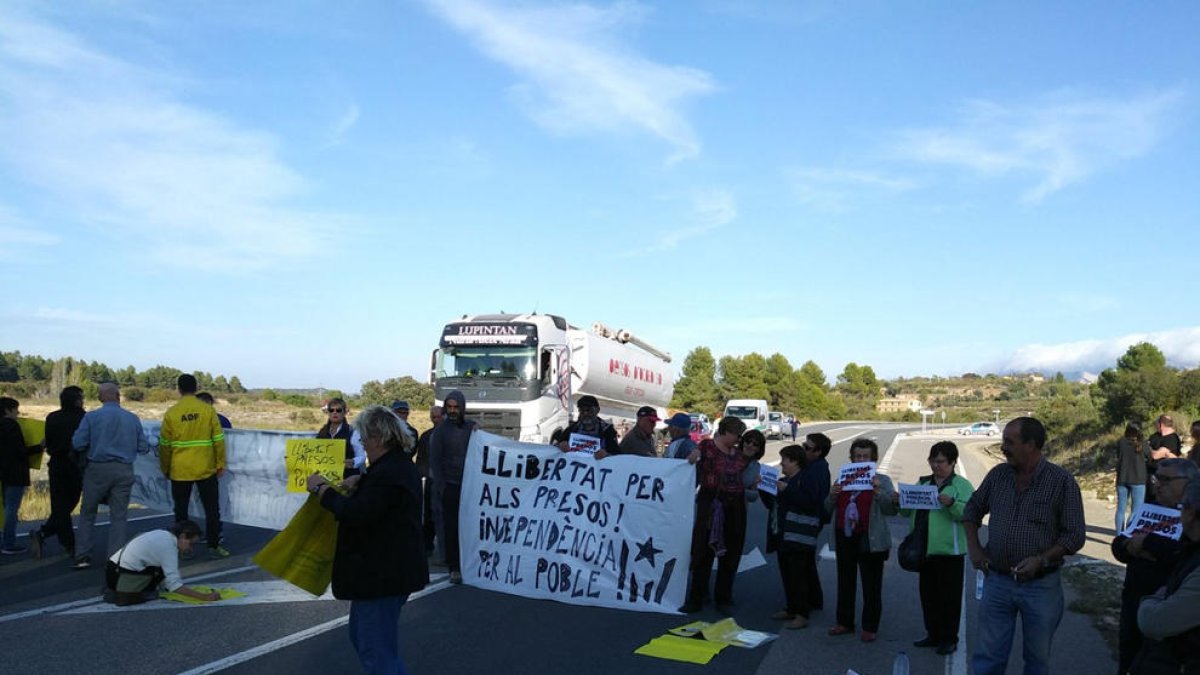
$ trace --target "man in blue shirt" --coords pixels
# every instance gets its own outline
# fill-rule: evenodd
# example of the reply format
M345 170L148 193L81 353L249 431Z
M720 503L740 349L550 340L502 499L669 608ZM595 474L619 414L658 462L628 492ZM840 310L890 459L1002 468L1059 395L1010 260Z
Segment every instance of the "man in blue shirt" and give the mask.
M73 568L84 569L91 567L92 532L99 504L107 498L111 523L107 550L110 555L125 544L127 510L134 477L133 464L137 454L145 454L150 449L140 421L137 416L121 407L119 389L115 383L102 383L99 388L101 407L87 413L73 436L72 443L75 449L86 454L87 463L83 475L83 495Z
M690 436L692 422L690 416L685 412L680 412L675 414L666 421L667 429L672 439L663 454L665 458L686 459L697 446Z
M215 408L215 402L214 398L210 393L204 392L196 393L196 398ZM222 429L231 429L232 427L231 421L221 413L217 412L218 421Z

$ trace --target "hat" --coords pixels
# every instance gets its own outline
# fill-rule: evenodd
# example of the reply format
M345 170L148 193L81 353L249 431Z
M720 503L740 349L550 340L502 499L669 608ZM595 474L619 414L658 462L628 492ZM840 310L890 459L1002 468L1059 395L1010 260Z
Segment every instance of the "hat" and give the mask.
M585 395L580 397L576 405L577 407L593 407L598 408L599 404L596 398L590 395Z
M658 421L661 419L657 416L657 412L652 406L642 406L637 412L637 418L640 419L648 417L653 418L654 421Z
M391 409L395 411L409 411L410 407L407 401L401 400L394 400L391 404Z
M670 417L666 422L667 426L672 426L687 431L691 429L691 417L685 412L679 412Z

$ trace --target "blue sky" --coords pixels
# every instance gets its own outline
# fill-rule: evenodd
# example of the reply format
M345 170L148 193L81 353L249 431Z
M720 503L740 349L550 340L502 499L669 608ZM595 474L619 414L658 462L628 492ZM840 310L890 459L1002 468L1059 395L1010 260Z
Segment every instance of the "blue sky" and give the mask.
M4 3L0 8L0 283L0 349L148 367L157 363L240 376L247 386L358 388L364 380L423 374L444 322L463 313L536 310L632 330L681 358L699 344L719 354L782 353L796 365L813 358L833 377L849 361L870 364L882 376L1035 368L1085 371L1110 362L1132 341L1149 337L1181 367L1200 362L1195 252L1200 249L1199 6L1189 2L1129 3L767 2L577 3L416 0L409 2Z

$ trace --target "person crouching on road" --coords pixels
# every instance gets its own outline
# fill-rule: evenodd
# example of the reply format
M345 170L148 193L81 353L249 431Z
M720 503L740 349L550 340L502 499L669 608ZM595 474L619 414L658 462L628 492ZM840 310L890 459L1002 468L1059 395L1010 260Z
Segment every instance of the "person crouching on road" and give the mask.
M420 473L412 461L411 452L416 443L396 415L383 406L374 405L364 409L353 423L367 453L370 471L347 479L344 485L352 490L349 498L332 489L324 477L315 473L306 480L309 491L318 495L322 507L332 512L339 525L332 574L334 597L351 601L349 628L350 638L365 673L407 673L399 651L399 616L409 594L423 589L429 580L421 523L422 490Z
M826 501L826 510L835 511L834 528L837 562L837 622L829 631L830 636L853 633L858 577L862 578L863 600L861 641L868 642L876 641L882 609L882 584L883 568L891 547L890 529L884 516L897 514L897 508L893 501L894 486L888 476L876 472L873 490L846 491L841 484L834 484ZM851 443L849 458L854 463L879 461L877 444L868 438L858 438Z
M218 592L200 592L183 584L179 570L179 554L188 552L201 535L200 527L193 521L186 520L175 523L169 530L154 530L140 534L111 556L106 565L106 585L104 600L122 606L142 603L157 598L157 589L160 585L169 591L204 601L215 601L221 599Z

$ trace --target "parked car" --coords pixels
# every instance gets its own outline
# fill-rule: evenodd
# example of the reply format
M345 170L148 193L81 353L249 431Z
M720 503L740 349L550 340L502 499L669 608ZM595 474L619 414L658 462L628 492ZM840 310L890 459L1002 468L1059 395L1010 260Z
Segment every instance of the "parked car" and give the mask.
M997 424L990 422L978 422L966 427L961 428L958 433L962 435L979 435L996 436L1001 434L1001 431Z
M694 419L691 426L690 436L693 441L698 444L702 441L712 437L712 426L706 420Z
M782 437L785 433L784 429L785 423L783 412L769 411L768 418L766 436L768 438L773 438L777 439ZM790 434L790 426L786 433Z

